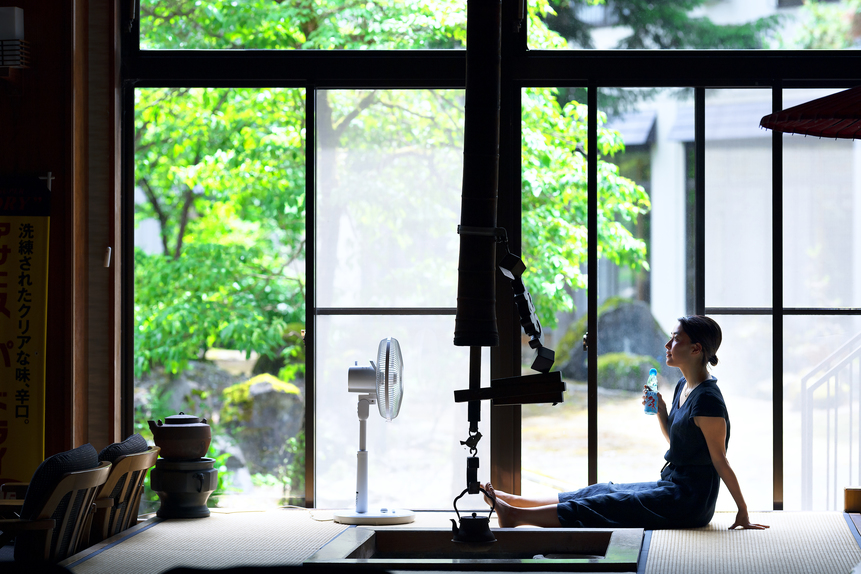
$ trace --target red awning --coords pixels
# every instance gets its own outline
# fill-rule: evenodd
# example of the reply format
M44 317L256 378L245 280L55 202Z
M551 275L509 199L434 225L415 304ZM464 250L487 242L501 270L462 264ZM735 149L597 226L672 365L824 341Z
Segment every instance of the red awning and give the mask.
M850 89L804 103L763 117L760 122L761 127L781 132L809 135L827 138L853 139L861 137L861 86Z

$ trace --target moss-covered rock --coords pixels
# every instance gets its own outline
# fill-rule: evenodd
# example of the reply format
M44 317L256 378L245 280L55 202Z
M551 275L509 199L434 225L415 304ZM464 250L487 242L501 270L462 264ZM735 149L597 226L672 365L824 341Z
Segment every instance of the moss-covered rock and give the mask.
M598 308L598 344L599 370L601 357L610 354L623 354L629 357L647 357L651 360L650 366L646 368L645 375L633 390L640 390L647 377L648 369L653 367L658 370L660 379L666 382L673 383L680 375L679 370L666 366L664 345L669 338L652 315L649 306L643 302L619 297L615 297L608 300ZM560 365L560 370L569 381L587 381L587 353L583 351L582 342L588 326L588 318L585 314L560 338L560 342L557 346L557 355ZM605 387L609 386L605 377L599 375L598 385ZM616 386L610 388L622 388Z
M299 433L303 426L304 408L300 390L295 384L282 381L270 374L263 373L241 383L226 388L223 392L224 404L221 411L221 421L229 430L241 449L247 466L252 474L257 473L280 475L290 462L291 455L287 447L288 441Z
M598 379L600 387L630 391L642 391L644 383L648 380L649 369L660 369L660 364L653 357L642 355L622 353L607 353L598 357Z

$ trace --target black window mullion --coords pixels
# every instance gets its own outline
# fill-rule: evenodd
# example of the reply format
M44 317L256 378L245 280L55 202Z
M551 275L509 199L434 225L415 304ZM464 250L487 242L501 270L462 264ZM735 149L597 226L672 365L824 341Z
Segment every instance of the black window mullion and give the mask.
M122 222L120 232L121 240L119 261L121 265L120 272L120 290L122 297L120 304L121 314L120 320L121 386L121 420L122 436L128 436L134 433L134 338L135 334L134 303L135 299L134 282L134 199L135 177L135 88L131 83L122 86L121 136L120 146L121 205Z
M593 82L588 85L587 101L588 117L587 136L588 192L587 239L588 243L587 282L587 374L588 484L597 484L598 442L598 408L597 397L598 383L597 379L598 305L598 222L597 211L598 207L597 138L597 118L598 114L597 95L597 84Z
M781 132L773 131L772 136L772 241L773 245L772 270L773 292L772 296L773 320L772 334L773 372L772 398L773 416L773 511L782 510L784 506L783 477L783 346L784 339L783 332L784 325L783 290L783 140ZM778 81L772 88L772 109L774 113L783 109L782 84Z
M315 505L315 471L316 467L315 454L316 431L315 422L315 394L316 320L315 266L316 196L316 87L308 86L305 92L305 208L306 246L305 263L306 267L305 294L305 381L305 506L313 509Z
M694 203L695 255L694 260L695 270L694 297L694 314L704 314L705 308L705 173L705 87L695 87L695 94L695 198Z

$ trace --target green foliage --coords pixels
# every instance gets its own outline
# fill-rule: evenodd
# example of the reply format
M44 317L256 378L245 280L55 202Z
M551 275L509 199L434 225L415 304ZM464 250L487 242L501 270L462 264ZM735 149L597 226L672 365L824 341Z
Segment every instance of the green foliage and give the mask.
M135 371L138 376L157 362L174 374L184 370L189 360L200 359L207 348L218 347L253 350L263 355L272 354L284 348L288 322L296 320L305 311L302 294L295 292L296 283L273 269L276 264L261 244L244 249L236 245L188 244L178 259L157 255L146 255L138 249L135 258L136 298Z
M217 484L215 489L207 500L207 507L214 508L218 506L220 497L228 493L238 491L232 484L233 473L227 469L227 460L232 456L228 453L219 452L211 442L206 457L214 459L213 467L217 472Z
M777 15L767 16L744 24L719 25L704 17L690 16L694 11L706 4L707 0L612 0L613 14L617 19L615 25L627 28L631 32L617 42L617 49L756 49L765 47L773 36L782 19ZM568 39L574 47L593 48L590 25L576 18L577 10L583 6L605 4L604 0L551 0L552 8L545 17L548 26Z
M286 465L286 471L282 480L282 493L285 499L289 496L296 498L305 498L305 464L306 460L305 451L305 432L303 428L296 436L289 439L287 444L285 461ZM283 500L281 504L286 504L290 501Z
M225 49L387 49L410 48L461 48L466 42L466 4L457 0L324 0L279 1L275 0L212 0L205 2L194 0L141 0L142 48Z
M542 324L552 328L557 312L574 308L568 288L585 289L587 279L583 268L587 261L587 106L572 100L560 108L556 89L527 89L523 95L522 144L523 179L522 188L524 261L530 269L523 278L535 297ZM648 269L645 243L630 233L638 217L650 210L649 197L641 186L619 175L617 166L607 161L598 161L599 256L619 265ZM619 133L602 127L606 117L599 113L598 155L605 158L625 149Z
M639 391L646 380L650 368L660 369L661 366L654 357L619 352L599 355L597 362L598 379L602 387L635 391Z
M178 373L212 346L253 351L265 356L276 356L286 349L287 324L304 319L304 234L305 208L304 177L304 91L283 89L170 89L136 90L136 183L147 200L136 205L136 221L153 218L161 225L161 254L148 255L137 250L135 264L135 372L138 377L154 364L163 364L170 372Z
M841 49L856 48L860 45L856 37L858 25L861 20L861 0L843 0L835 3L806 0L799 11L798 18L800 23L791 38L782 38L778 47L800 49Z
M305 431L301 430L295 437L289 438L284 450L285 456L283 465L278 467L279 475L256 473L251 476L252 482L255 486L262 486L266 487L281 486L282 491L279 505L288 505L295 504L298 499L305 499Z

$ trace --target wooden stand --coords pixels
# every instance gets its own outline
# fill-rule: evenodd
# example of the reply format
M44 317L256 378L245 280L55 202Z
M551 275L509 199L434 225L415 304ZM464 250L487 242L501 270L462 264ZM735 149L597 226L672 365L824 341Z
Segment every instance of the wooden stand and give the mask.
M850 486L844 488L844 512L849 513L861 513L861 486Z

